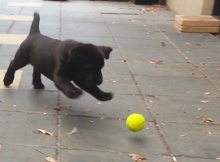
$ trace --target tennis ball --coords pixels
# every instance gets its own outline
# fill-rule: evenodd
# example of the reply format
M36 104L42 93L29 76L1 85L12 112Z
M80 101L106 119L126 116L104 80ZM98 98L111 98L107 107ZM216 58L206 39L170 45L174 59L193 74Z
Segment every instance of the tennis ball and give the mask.
M145 119L141 114L137 114L135 113L130 115L129 115L126 120L126 125L129 130L134 132L138 132L142 130L144 128L145 124Z

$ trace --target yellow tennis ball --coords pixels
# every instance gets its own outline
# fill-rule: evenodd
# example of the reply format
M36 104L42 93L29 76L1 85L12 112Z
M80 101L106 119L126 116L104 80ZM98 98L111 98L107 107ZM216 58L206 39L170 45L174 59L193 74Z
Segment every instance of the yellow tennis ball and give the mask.
M134 114L129 115L126 120L126 125L129 130L134 132L138 132L142 130L144 128L145 124L145 117L144 119L143 115L134 113Z

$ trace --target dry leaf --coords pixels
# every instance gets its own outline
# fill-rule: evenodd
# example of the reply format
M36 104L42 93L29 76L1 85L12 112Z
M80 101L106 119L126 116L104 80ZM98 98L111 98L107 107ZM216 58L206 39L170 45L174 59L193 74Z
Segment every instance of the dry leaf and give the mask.
M212 135L212 133L208 130L207 130L209 135Z
M61 111L62 109L66 109L72 107L69 105L59 105L61 106L56 106L55 105L54 110Z
M217 157L216 160L220 160L220 157Z
M196 109L199 111L200 111L203 109L201 108Z
M185 134L180 135L180 137L184 137L189 133L185 133Z
M172 156L173 161L176 162L177 162L177 161L176 157Z
M209 118L207 118L207 120L206 118L204 122L206 123L213 124L214 123L213 119Z
M37 129L37 131L34 131L34 133L43 134L51 136L54 136L54 134L46 130L41 129Z
M84 113L91 112L91 110L89 109L86 110L81 112Z
M156 12L157 10L158 9L154 7L151 7L147 8L147 11L150 12Z
M44 159L48 162L57 162L54 158L50 157L47 157Z
M209 101L199 101L202 103L209 103Z
M147 160L144 156L137 154L128 154L128 156L132 158L134 161L135 162L145 162L143 161Z
M187 63L192 63L192 61L191 60L187 60Z
M207 93L203 93L206 95L210 95L210 92L205 92Z
M156 97L156 96L149 94L145 94L145 96L150 97Z
M152 64L162 64L163 62L162 61L154 60L149 60L149 63Z
M77 128L75 126L69 133L69 135L73 134L77 132Z
M132 108L129 108L128 111L132 111Z

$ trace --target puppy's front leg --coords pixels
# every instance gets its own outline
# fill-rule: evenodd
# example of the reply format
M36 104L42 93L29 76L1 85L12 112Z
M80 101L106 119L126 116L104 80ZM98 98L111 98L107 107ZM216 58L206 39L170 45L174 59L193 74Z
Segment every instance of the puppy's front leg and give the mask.
M82 90L75 87L70 81L70 80L63 76L56 76L54 79L55 86L69 98L74 99L74 98L78 98L82 93Z
M107 93L102 91L99 87L95 86L93 87L87 88L83 88L83 89L99 100L102 101L107 101L112 99L113 97L113 93Z

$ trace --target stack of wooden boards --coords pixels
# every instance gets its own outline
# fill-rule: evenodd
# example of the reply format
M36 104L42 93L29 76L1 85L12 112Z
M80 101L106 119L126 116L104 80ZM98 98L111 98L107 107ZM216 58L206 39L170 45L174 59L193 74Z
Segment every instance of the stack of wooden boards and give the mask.
M219 19L212 16L207 15L195 16L177 15L176 14L175 21L175 27L176 27L178 31L184 32L195 33L219 33L220 20Z

